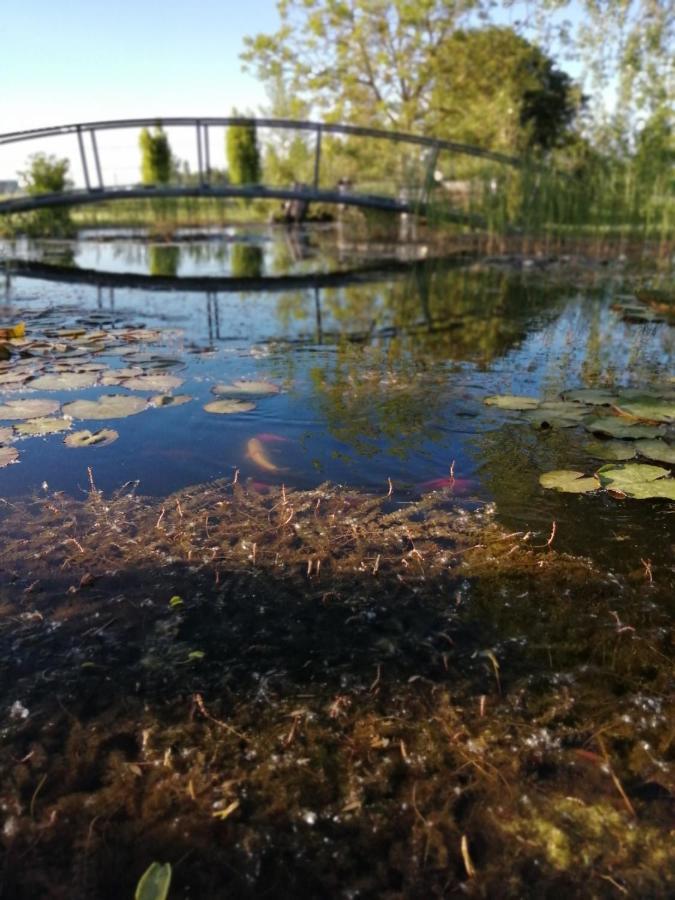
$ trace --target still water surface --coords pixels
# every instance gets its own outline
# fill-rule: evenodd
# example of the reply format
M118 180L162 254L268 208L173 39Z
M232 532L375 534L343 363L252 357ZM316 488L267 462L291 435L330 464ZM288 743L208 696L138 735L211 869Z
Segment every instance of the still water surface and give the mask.
M68 450L61 434L19 440L20 463L0 470L0 495L11 498L50 489L78 495L87 485L87 466L93 469L97 486L107 492L136 480L142 493L162 496L188 485L235 474L262 490L269 484L311 487L325 481L376 492L388 490L389 478L400 500L437 488L468 505L496 501L499 514L512 525L540 532L557 520L560 546L613 556L620 540L623 559L627 537L638 555L668 552L667 502L620 503L605 496L560 496L539 487L538 476L549 469L570 468L591 472L600 465L585 450L590 438L583 428L537 431L518 414L484 406L484 397L505 392L555 400L563 389L589 386L642 387L669 379L673 332L667 323L636 324L622 321L611 306L624 290L620 269L490 265L467 258L423 261L387 274L386 268L354 283L320 287L311 283L286 291L278 281L269 292L260 278L354 270L359 261L339 254L320 231L290 238L284 231L222 236L165 246L131 238L102 242L91 236L73 245L22 248L79 269L174 276L254 277L256 291L231 290L220 280L211 291L156 290L14 277L5 297L5 319L26 321L28 338L72 327L118 334L131 327L154 332L154 339L132 348L113 343L94 353L70 358L74 364L93 360L111 370L136 365L140 372L177 375L184 383L172 393L190 396L190 402L108 422L77 422L76 427L115 426L120 438L110 446ZM239 379L268 381L281 388L278 394L257 399L253 411L214 416L204 411L216 384ZM62 402L130 392L123 387L98 385L85 390L49 392L5 390L6 398L46 396ZM49 355L36 365L36 371L49 371ZM454 485L444 484L454 463Z

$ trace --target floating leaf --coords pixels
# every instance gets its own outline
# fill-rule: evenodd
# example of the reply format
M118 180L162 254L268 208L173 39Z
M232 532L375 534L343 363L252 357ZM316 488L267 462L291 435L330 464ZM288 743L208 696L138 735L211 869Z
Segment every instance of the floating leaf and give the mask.
M249 380L239 379L229 384L219 383L213 386L212 391L215 394L221 396L230 396L243 394L249 396L269 396L278 394L281 391L279 386L271 382L263 380Z
M559 414L552 410L546 410L538 409L536 410L529 410L524 412L524 417L536 427L541 429L558 428L568 428L578 426L584 417L570 417Z
M542 487L550 489L554 489L562 492L579 493L591 492L600 488L600 482L594 477L586 477L580 472L572 470L554 470L541 475L539 481Z
M166 900L170 887L172 875L171 863L161 864L154 861L144 873L138 882L133 900Z
M644 420L662 422L671 422L675 420L675 402L663 400L645 398L641 400L637 400L627 403L622 403L618 409L621 414Z
M0 427L0 445L11 442L14 437L14 433L12 427Z
M607 416L594 419L586 423L585 427L589 432L621 439L635 440L643 438L656 438L662 434L662 430L657 426L636 424L616 416Z
M85 429L74 432L66 437L64 440L65 445L72 448L77 448L95 446L106 446L117 440L119 436L118 432L112 429L103 429L93 432Z
M72 423L70 419L64 418L41 417L25 421L15 426L14 429L17 434L25 436L35 436L44 435L66 431L72 427Z
M612 405L617 399L615 394L605 389L581 388L568 391L564 391L562 396L566 400L591 405Z
M76 400L63 406L63 413L75 419L103 419L122 418L142 412L147 406L145 399L130 395L105 395L95 400Z
M669 471L661 467L637 463L621 466L606 465L597 472L603 486L609 490L618 491L629 497L636 499L665 498L675 500L675 479L669 477Z
M131 390L146 391L158 391L164 393L179 387L184 383L182 379L172 375L162 374L142 374L124 381L123 386Z
M640 455L653 460L675 464L675 448L661 440L641 440L636 442L634 446Z
M248 401L233 399L223 399L210 402L204 406L204 410L209 413L224 414L242 413L251 411L256 408L256 404L252 402Z
M33 390L60 391L64 390L81 389L95 386L97 382L97 374L83 373L64 372L62 373L48 373L37 377L28 383L26 386Z
M629 443L616 440L601 441L594 442L586 446L585 449L590 455L600 459L618 461L626 460L634 458L636 454L636 444L642 442Z
M188 395L179 395L161 394L150 397L148 403L152 406L160 408L162 407L180 405L191 401L193 398Z
M540 401L536 398L527 396L509 395L495 395L484 398L485 405L495 406L502 409L518 411L525 410L532 410L538 408Z
M29 419L49 416L58 410L60 404L56 401L44 399L20 399L18 400L9 400L0 406L0 420L12 420Z
M19 455L17 450L12 447L0 446L0 468L2 468L17 461Z

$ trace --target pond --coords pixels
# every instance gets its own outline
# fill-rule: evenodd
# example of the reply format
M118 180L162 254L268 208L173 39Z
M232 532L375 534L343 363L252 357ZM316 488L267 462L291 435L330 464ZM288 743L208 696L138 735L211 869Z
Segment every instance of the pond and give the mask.
M672 306L652 289L657 271L634 274L623 260L456 254L428 259L420 246L382 258L366 248L335 243L331 229L262 229L186 234L172 244L153 243L140 233L84 234L76 243L5 246L13 260L2 300L3 358L0 362L1 591L3 800L6 897L132 896L136 880L153 859L174 864L172 896L284 896L305 886L308 896L444 896L458 890L477 896L507 896L668 896L674 858L665 846L673 801L671 721L673 443ZM541 476L562 470L584 475L589 489L552 490Z

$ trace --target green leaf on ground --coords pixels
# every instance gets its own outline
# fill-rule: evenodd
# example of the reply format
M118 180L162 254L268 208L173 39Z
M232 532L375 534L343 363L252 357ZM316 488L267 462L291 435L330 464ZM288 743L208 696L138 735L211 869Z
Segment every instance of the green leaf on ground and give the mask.
M542 487L549 489L554 489L562 492L579 493L585 493L594 491L600 488L600 482L594 477L585 476L580 472L572 470L554 470L541 475L539 481Z

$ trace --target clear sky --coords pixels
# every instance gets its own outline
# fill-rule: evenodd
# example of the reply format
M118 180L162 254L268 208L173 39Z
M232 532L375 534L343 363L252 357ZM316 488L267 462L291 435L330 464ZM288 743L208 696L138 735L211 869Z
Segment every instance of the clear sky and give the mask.
M239 57L245 34L277 30L276 0L154 0L24 0L8 0L0 5L0 133L36 127L102 119L191 115L227 115L234 108L256 112L266 100L265 92L252 76L242 73ZM29 149L0 149L0 179L14 177L17 168L23 166L26 153L45 148L59 153L59 147L42 148L35 145Z

